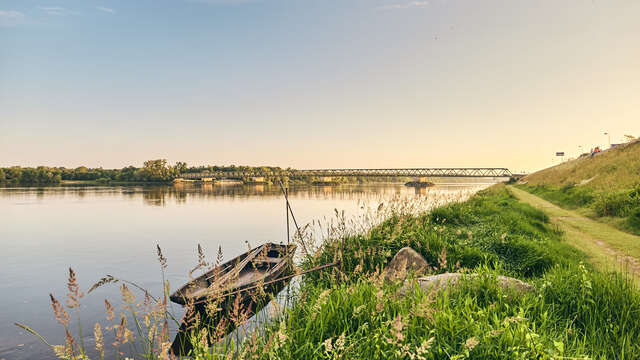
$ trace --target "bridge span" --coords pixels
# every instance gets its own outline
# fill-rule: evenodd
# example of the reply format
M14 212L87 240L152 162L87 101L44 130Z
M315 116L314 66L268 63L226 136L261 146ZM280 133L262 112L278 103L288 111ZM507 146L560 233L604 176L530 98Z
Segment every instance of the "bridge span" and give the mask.
M258 170L248 171L222 171L191 173L184 173L179 176L184 179L236 179L252 177L268 177L283 176L295 178L308 177L410 177L418 178L439 177L464 177L475 178L518 177L518 174L513 174L508 168L395 168L397 169L388 168L386 169L323 169L301 170L263 171Z

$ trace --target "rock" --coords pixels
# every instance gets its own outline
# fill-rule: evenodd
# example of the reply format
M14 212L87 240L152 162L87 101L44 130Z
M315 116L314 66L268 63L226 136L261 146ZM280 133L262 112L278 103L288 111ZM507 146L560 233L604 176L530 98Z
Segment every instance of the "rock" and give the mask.
M466 278L468 279L480 276L479 274L447 273L419 278L417 280L419 285L423 291L428 292L442 290L448 287L456 285L461 279ZM529 292L533 290L533 286L517 279L499 275L495 277L499 286L504 289L509 289L519 293Z
M384 269L382 274L385 279L390 281L399 280L404 280L409 272L418 275L423 274L428 270L429 266L425 259L418 253L410 247L405 247L398 251L398 252Z

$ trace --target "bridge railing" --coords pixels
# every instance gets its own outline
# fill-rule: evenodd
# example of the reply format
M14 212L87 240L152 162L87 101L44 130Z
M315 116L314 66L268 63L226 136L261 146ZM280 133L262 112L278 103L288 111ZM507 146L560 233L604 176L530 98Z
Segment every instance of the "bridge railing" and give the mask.
M212 172L188 173L180 174L182 178L190 179L211 178L233 178L256 177L281 176L294 177L511 177L512 174L508 168L408 168L404 169L323 169L301 170L284 170L279 172L263 171L240 171L226 172L220 171Z

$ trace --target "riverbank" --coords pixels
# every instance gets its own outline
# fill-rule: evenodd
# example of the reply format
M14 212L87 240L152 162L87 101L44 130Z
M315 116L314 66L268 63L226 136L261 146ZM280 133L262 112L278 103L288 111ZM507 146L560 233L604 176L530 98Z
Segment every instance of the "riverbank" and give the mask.
M193 336L197 359L223 359L226 355L257 359L408 359L467 359L512 359L591 358L632 359L640 357L640 291L626 276L601 270L589 262L589 257L566 241L564 235L545 213L519 201L506 186L496 185L475 195L467 201L441 206L428 213L410 215L400 210L404 205L381 204L372 210L389 214L389 218L378 225L366 227L367 218L362 218L364 232L346 231L353 223L338 214L323 231L330 234L319 248L304 255L304 250L309 244L301 243L298 250L303 252L302 270L341 259L342 266L330 270L304 275L290 295L288 308L273 304L272 319L265 328L248 326L245 335L219 344L209 337L214 329L194 329ZM425 275L457 272L479 274L443 291L424 292L409 279L409 290L400 291L404 282L385 282L379 274L398 250L408 246L417 251L430 265ZM533 285L533 291L523 293L501 288L496 278L499 274L514 277ZM159 352L153 358L163 358ZM231 320L238 321L237 313ZM415 274L407 274L411 280Z
M430 359L453 358L511 359L516 358L640 358L640 320L634 314L640 311L640 292L626 277L599 271L589 264L583 264L586 255L563 240L563 236L544 213L518 201L504 185L498 185L476 195L467 202L448 205L421 216L393 217L367 233L327 242L320 252L307 263L306 267L327 262L337 257L343 260L343 268L332 273L306 275L298 299L286 318L270 327L266 335L251 340L259 358L359 358L401 359L408 358ZM403 295L398 294L400 283L386 284L376 275L399 249L408 245L423 256L431 266L429 274L449 272L470 272L482 274L479 278L469 279L460 286L440 293L425 293L417 288ZM494 275L505 275L518 278L534 285L532 293L516 294L498 286Z

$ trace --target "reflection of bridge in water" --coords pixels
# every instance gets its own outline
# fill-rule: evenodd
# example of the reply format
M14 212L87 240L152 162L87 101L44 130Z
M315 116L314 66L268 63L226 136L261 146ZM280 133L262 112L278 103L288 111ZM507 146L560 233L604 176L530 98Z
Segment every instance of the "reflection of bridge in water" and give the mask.
M484 178L493 178L518 177L518 174L512 174L510 170L506 168L400 168L396 169L331 169L297 170L267 171L267 170L220 171L193 173L184 173L180 176L184 179L204 180L202 179L231 179L275 177L306 178L313 177L323 178L340 177L402 177L425 178L431 177Z

